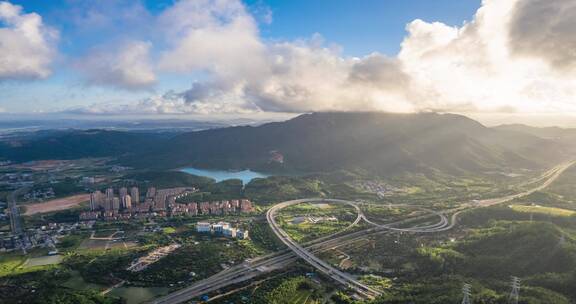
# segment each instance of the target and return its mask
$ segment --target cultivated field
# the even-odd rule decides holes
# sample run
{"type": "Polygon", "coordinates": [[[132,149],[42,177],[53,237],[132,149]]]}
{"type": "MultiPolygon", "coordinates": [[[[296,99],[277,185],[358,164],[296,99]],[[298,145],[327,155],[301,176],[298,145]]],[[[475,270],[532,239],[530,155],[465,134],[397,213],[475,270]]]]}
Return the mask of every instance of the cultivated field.
{"type": "Polygon", "coordinates": [[[80,204],[89,200],[89,194],[81,194],[44,202],[26,205],[26,211],[23,215],[31,215],[40,213],[44,213],[64,210],[78,206],[80,204]]]}

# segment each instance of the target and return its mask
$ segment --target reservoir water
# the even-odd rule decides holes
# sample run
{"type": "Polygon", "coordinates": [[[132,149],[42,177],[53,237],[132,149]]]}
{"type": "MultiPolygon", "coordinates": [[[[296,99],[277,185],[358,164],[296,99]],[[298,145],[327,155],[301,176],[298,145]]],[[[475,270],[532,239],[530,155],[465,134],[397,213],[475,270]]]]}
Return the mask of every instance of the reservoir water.
{"type": "Polygon", "coordinates": [[[241,179],[244,185],[248,184],[252,179],[257,178],[265,178],[269,176],[265,174],[249,170],[237,171],[210,170],[208,170],[194,168],[184,168],[180,170],[180,171],[194,175],[201,176],[209,177],[215,179],[217,183],[224,180],[233,179],[241,179]]]}

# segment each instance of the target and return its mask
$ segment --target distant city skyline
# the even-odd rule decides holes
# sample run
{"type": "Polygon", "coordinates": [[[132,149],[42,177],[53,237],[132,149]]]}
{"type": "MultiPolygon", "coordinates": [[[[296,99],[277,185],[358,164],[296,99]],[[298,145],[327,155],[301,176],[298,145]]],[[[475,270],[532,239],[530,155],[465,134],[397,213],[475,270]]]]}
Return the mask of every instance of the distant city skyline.
{"type": "Polygon", "coordinates": [[[168,115],[187,117],[210,117],[219,115],[267,117],[315,111],[381,111],[402,112],[433,111],[463,113],[491,125],[509,121],[546,125],[576,126],[572,115],[576,112],[576,56],[572,51],[576,45],[576,9],[571,1],[520,0],[408,1],[281,1],[277,0],[83,1],[58,0],[54,1],[13,0],[0,2],[0,91],[0,119],[12,114],[103,116],[161,117],[168,115]]]}

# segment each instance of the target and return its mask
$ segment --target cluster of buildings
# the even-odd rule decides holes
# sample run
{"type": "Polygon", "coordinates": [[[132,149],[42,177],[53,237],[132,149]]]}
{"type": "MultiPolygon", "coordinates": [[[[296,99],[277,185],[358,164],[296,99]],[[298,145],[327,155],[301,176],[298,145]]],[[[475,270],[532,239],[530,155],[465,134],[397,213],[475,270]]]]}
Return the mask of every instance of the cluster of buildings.
{"type": "Polygon", "coordinates": [[[120,220],[134,218],[145,218],[159,216],[177,216],[220,215],[251,212],[254,210],[252,202],[246,199],[238,200],[229,200],[206,202],[177,203],[177,200],[199,190],[195,188],[183,187],[160,189],[153,187],[148,188],[145,195],[141,197],[138,186],[129,188],[123,187],[116,192],[113,188],[106,189],[105,192],[97,191],[90,194],[90,211],[84,212],[80,214],[80,220],[95,220],[99,219],[110,220],[120,220]]]}
{"type": "Polygon", "coordinates": [[[0,174],[0,185],[3,186],[7,186],[13,188],[23,187],[30,186],[34,184],[33,179],[33,174],[29,173],[3,173],[5,174],[0,174]]]}
{"type": "Polygon", "coordinates": [[[40,189],[36,189],[25,194],[24,195],[24,200],[28,201],[29,200],[40,200],[40,201],[53,198],[55,197],[55,193],[52,187],[47,187],[49,188],[40,189]]]}
{"type": "Polygon", "coordinates": [[[255,210],[251,201],[246,199],[242,199],[240,200],[227,200],[207,202],[203,202],[195,203],[197,202],[185,203],[175,203],[170,206],[170,211],[172,215],[187,215],[191,216],[202,215],[225,215],[239,213],[247,213],[255,210]]]}
{"type": "Polygon", "coordinates": [[[403,189],[381,182],[377,181],[359,181],[354,183],[355,187],[367,192],[374,193],[380,198],[382,198],[396,194],[404,192],[403,189]]]}
{"type": "Polygon", "coordinates": [[[199,233],[204,233],[209,234],[213,233],[217,235],[220,235],[231,238],[243,239],[247,239],[249,236],[249,231],[236,228],[232,227],[229,223],[225,222],[212,223],[206,222],[198,222],[196,225],[196,231],[199,233]]]}
{"type": "Polygon", "coordinates": [[[38,227],[34,229],[30,229],[17,236],[10,233],[0,233],[0,252],[12,251],[21,249],[25,251],[35,248],[46,248],[54,250],[55,246],[59,241],[59,238],[67,235],[79,229],[91,228],[91,223],[76,223],[72,224],[64,223],[50,223],[47,225],[38,227]]]}
{"type": "Polygon", "coordinates": [[[164,189],[157,190],[155,187],[149,187],[143,197],[141,195],[138,187],[121,187],[116,191],[112,188],[108,188],[103,192],[98,190],[91,193],[90,198],[90,211],[81,213],[80,220],[94,220],[102,218],[110,220],[121,219],[128,219],[134,217],[145,217],[161,215],[162,216],[166,214],[170,204],[174,204],[176,199],[182,195],[190,193],[197,192],[196,188],[181,187],[164,189]]]}

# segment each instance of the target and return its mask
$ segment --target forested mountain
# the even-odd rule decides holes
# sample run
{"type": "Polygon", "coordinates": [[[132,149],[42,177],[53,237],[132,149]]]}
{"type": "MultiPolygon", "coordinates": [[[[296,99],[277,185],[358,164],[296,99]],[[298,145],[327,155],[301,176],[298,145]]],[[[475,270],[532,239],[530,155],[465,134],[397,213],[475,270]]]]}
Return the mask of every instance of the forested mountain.
{"type": "Polygon", "coordinates": [[[0,143],[0,158],[16,161],[43,159],[70,159],[86,157],[116,157],[121,163],[141,168],[169,169],[185,166],[225,169],[250,169],[286,172],[325,172],[339,170],[358,170],[382,176],[405,172],[420,172],[435,170],[450,174],[460,174],[517,169],[537,169],[553,165],[568,157],[570,148],[557,137],[543,136],[521,129],[505,127],[488,128],[473,120],[461,115],[432,113],[400,114],[365,112],[351,113],[320,113],[304,114],[287,121],[270,123],[257,126],[240,126],[174,134],[95,130],[42,131],[21,139],[11,138],[0,143]]]}
{"type": "Polygon", "coordinates": [[[13,137],[0,141],[0,159],[5,159],[15,161],[23,161],[49,159],[76,159],[86,157],[113,157],[133,155],[147,149],[151,149],[151,145],[160,145],[169,138],[170,134],[98,130],[62,130],[54,131],[48,130],[27,134],[17,137],[13,137]]]}
{"type": "Polygon", "coordinates": [[[431,113],[399,114],[366,112],[362,113],[319,113],[305,114],[284,122],[270,123],[255,127],[249,126],[224,128],[181,134],[169,140],[166,145],[145,152],[137,158],[123,160],[137,166],[150,166],[169,167],[194,166],[210,168],[233,169],[249,168],[263,170],[279,170],[307,172],[330,171],[340,169],[362,169],[382,176],[405,171],[439,170],[450,174],[518,168],[539,168],[552,165],[567,157],[564,147],[553,141],[521,132],[488,128],[475,121],[460,115],[431,113]],[[281,154],[284,160],[282,164],[271,160],[273,154],[281,154]]]}

